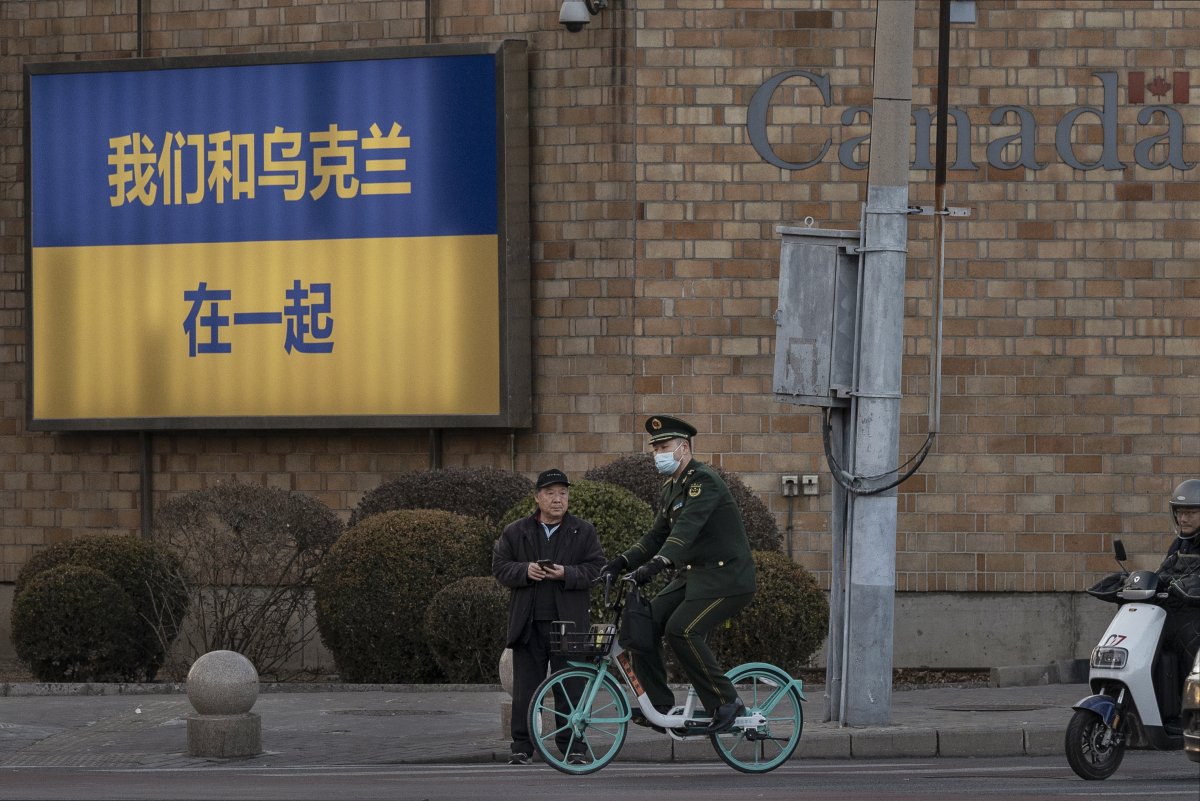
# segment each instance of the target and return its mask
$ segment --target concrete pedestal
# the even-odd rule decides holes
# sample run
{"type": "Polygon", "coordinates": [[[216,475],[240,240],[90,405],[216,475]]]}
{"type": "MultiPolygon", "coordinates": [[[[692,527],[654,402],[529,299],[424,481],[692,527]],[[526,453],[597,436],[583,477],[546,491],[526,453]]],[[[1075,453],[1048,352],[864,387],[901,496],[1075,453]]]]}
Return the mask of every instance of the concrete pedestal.
{"type": "Polygon", "coordinates": [[[254,712],[230,715],[213,715],[191,714],[187,719],[188,756],[225,758],[254,756],[262,752],[261,743],[261,717],[254,712]]]}

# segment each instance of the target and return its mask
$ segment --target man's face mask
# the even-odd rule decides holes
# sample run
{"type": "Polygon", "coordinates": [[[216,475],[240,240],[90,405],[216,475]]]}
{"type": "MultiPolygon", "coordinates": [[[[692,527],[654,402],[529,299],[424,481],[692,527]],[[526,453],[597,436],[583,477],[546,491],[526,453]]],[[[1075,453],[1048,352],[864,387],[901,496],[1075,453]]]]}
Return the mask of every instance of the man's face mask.
{"type": "Polygon", "coordinates": [[[675,456],[682,444],[681,442],[676,448],[671,451],[659,452],[654,455],[655,465],[658,471],[662,475],[673,475],[680,466],[680,462],[675,456]]]}

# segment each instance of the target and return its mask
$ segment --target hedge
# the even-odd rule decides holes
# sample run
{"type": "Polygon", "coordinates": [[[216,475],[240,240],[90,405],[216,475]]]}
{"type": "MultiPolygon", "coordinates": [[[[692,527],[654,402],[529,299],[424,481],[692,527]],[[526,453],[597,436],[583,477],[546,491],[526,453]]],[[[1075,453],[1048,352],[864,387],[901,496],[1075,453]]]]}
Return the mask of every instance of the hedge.
{"type": "Polygon", "coordinates": [[[317,623],[322,639],[331,652],[343,680],[354,682],[430,682],[444,679],[424,635],[424,619],[436,592],[463,577],[489,575],[494,532],[485,522],[445,511],[421,509],[392,511],[362,519],[342,535],[321,566],[315,582],[317,623]]]}
{"type": "Polygon", "coordinates": [[[751,604],[732,619],[728,627],[718,627],[710,636],[709,643],[719,664],[726,669],[748,662],[760,661],[774,664],[794,674],[807,665],[827,637],[829,614],[828,596],[806,569],[779,553],[755,551],[753,555],[757,573],[757,591],[751,604]]]}
{"type": "Polygon", "coordinates": [[[473,576],[460,579],[439,590],[432,598],[424,620],[427,642],[435,660],[447,680],[456,683],[497,683],[499,659],[505,647],[508,617],[508,591],[491,577],[473,576]]]}
{"type": "Polygon", "coordinates": [[[13,642],[17,654],[40,682],[107,682],[132,681],[143,677],[147,670],[142,645],[139,641],[140,621],[132,600],[117,582],[100,570],[82,565],[61,564],[40,572],[23,582],[22,590],[15,598],[11,617],[13,642]]]}
{"type": "MultiPolygon", "coordinates": [[[[45,614],[48,621],[69,617],[72,603],[88,605],[92,603],[79,595],[67,595],[57,601],[36,593],[23,603],[20,598],[38,575],[63,566],[88,567],[108,577],[123,594],[133,611],[133,618],[125,619],[115,610],[113,624],[120,617],[125,634],[121,635],[124,643],[118,651],[104,656],[106,674],[121,675],[130,679],[152,680],[162,665],[168,649],[178,634],[178,627],[188,607],[188,598],[181,577],[181,564],[169,552],[153,543],[129,536],[106,534],[89,536],[54,545],[35,554],[20,571],[14,589],[14,621],[19,612],[27,623],[45,614]],[[110,663],[118,652],[129,661],[118,669],[110,663]],[[52,603],[52,609],[37,599],[52,603]]],[[[88,579],[92,591],[107,594],[92,577],[88,579]]],[[[75,646],[63,641],[58,647],[65,653],[74,651],[75,646]]],[[[81,607],[74,613],[83,616],[91,614],[92,609],[81,607]]]]}
{"type": "Polygon", "coordinates": [[[533,494],[534,483],[518,473],[491,468],[444,468],[402,474],[366,493],[352,512],[348,525],[353,526],[366,517],[388,511],[403,509],[438,509],[494,522],[522,498],[533,494]]]}

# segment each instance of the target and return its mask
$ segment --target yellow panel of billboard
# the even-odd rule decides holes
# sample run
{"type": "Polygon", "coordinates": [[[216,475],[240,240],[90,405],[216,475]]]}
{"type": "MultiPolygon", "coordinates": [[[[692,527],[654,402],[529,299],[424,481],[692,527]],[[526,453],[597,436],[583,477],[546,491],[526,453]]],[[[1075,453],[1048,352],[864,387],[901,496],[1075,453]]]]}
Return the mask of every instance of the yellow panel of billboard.
{"type": "Polygon", "coordinates": [[[501,405],[498,237],[472,236],[40,248],[33,253],[34,417],[40,419],[396,415],[496,415],[501,405]]]}

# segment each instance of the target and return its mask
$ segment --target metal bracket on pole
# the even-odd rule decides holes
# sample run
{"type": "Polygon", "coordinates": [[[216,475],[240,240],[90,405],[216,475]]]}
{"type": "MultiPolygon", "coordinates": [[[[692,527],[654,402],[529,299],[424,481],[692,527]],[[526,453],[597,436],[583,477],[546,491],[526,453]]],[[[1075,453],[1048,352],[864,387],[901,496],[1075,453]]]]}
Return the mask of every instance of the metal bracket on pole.
{"type": "Polygon", "coordinates": [[[895,253],[908,253],[907,247],[854,246],[848,244],[845,248],[846,252],[853,255],[868,253],[892,252],[895,253]]]}
{"type": "Polygon", "coordinates": [[[970,217],[970,209],[962,207],[948,207],[937,211],[933,206],[915,205],[908,207],[907,213],[911,215],[928,216],[970,217]]]}

